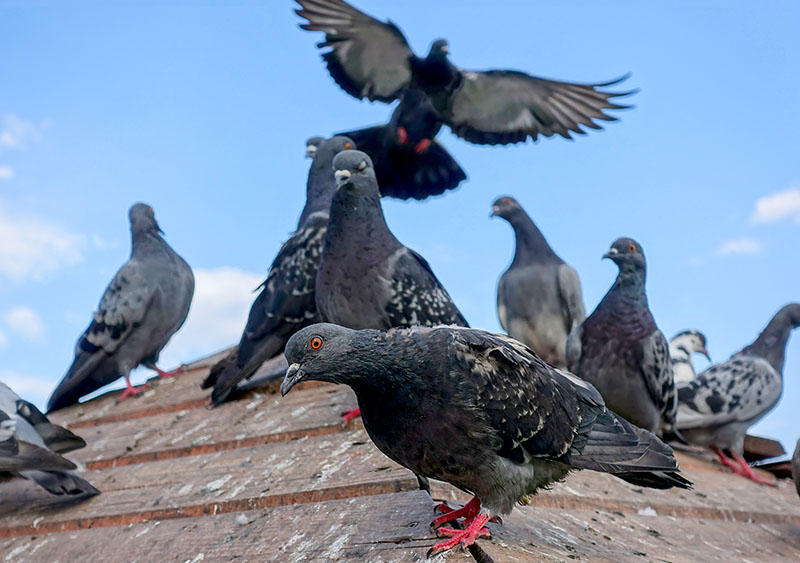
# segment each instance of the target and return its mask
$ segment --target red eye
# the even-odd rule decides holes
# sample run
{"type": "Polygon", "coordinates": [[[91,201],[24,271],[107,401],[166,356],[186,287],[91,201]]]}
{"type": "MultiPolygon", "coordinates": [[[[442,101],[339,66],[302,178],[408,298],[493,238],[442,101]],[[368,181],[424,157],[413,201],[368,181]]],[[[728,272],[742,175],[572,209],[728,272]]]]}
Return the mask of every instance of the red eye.
{"type": "Polygon", "coordinates": [[[323,343],[322,339],[319,337],[314,336],[310,341],[310,346],[313,350],[317,350],[321,348],[323,343]]]}
{"type": "Polygon", "coordinates": [[[632,244],[630,244],[628,248],[628,251],[631,252],[631,253],[636,251],[636,245],[632,244]]]}
{"type": "Polygon", "coordinates": [[[352,148],[352,144],[350,142],[346,142],[345,145],[344,144],[346,150],[351,150],[352,148]]]}

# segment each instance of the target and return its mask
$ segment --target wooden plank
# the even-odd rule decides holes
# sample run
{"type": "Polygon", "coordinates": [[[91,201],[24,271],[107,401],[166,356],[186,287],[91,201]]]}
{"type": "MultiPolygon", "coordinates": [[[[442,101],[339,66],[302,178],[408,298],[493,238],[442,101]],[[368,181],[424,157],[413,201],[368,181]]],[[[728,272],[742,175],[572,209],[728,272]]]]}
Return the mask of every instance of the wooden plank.
{"type": "Polygon", "coordinates": [[[779,457],[785,455],[786,453],[781,443],[775,440],[751,435],[746,435],[744,443],[744,451],[743,455],[748,462],[760,461],[760,460],[779,457]]]}

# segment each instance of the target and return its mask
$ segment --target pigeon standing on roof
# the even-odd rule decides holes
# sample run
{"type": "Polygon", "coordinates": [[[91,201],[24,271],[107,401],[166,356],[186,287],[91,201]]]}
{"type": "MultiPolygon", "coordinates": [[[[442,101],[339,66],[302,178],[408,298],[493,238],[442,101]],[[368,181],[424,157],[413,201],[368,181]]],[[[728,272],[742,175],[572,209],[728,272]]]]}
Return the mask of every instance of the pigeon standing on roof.
{"type": "Polygon", "coordinates": [[[697,376],[692,362],[692,358],[695,353],[703,354],[710,362],[710,357],[706,348],[706,338],[704,334],[695,329],[689,329],[679,333],[672,338],[669,343],[669,349],[676,386],[681,386],[691,381],[697,376]]]}
{"type": "Polygon", "coordinates": [[[117,273],[106,290],[89,326],[76,343],[74,362],[49,399],[48,412],[77,403],[80,398],[122,377],[126,379],[127,387],[120,399],[137,394],[141,388],[133,388],[129,378],[130,372],[141,364],[157,372],[162,377],[179,374],[181,370],[166,372],[156,367],[160,352],[186,320],[194,291],[194,278],[190,267],[164,240],[152,208],[144,203],[136,203],[129,210],[132,240],[132,249],[130,258],[117,273]]]}
{"type": "Polygon", "coordinates": [[[792,459],[791,465],[792,477],[799,496],[800,494],[800,440],[798,440],[792,459]]]}
{"type": "MultiPolygon", "coordinates": [[[[202,384],[203,388],[214,387],[211,398],[213,404],[218,405],[224,402],[239,382],[252,376],[265,361],[283,352],[287,340],[296,331],[319,320],[315,298],[316,277],[328,222],[331,199],[336,187],[331,167],[334,156],[341,151],[353,148],[353,141],[347,137],[337,136],[316,145],[307,183],[307,199],[296,230],[282,246],[272,264],[267,278],[260,286],[261,290],[251,307],[247,323],[237,348],[215,366],[202,384]]],[[[314,146],[315,138],[311,138],[306,146],[314,146]]]]}
{"type": "Polygon", "coordinates": [[[616,240],[604,256],[617,264],[619,272],[615,282],[592,314],[570,334],[567,344],[567,363],[569,370],[594,385],[600,392],[609,408],[633,423],[652,432],[673,431],[677,405],[677,400],[667,340],[657,326],[649,309],[645,286],[646,265],[642,246],[631,238],[621,238],[616,240]]]}
{"type": "Polygon", "coordinates": [[[430,101],[422,91],[411,89],[404,92],[388,124],[342,133],[355,141],[358,148],[371,157],[382,196],[404,199],[424,199],[455,188],[466,178],[466,174],[452,157],[435,138],[442,125],[430,101]]]}
{"type": "Polygon", "coordinates": [[[777,403],[782,393],[785,350],[789,335],[794,328],[800,327],[800,303],[791,303],[779,310],[754,342],[735,354],[728,361],[712,366],[698,375],[695,380],[679,389],[679,407],[677,421],[677,428],[685,439],[692,444],[711,448],[722,463],[736,473],[765,484],[770,484],[754,474],[742,456],[745,435],[748,429],[770,411],[777,403]],[[727,457],[726,451],[732,456],[733,460],[727,457]]]}
{"type": "Polygon", "coordinates": [[[514,230],[516,239],[516,249],[512,263],[500,278],[497,291],[497,304],[500,323],[509,335],[529,346],[546,362],[556,367],[566,367],[565,349],[567,337],[572,329],[584,320],[585,313],[580,282],[577,272],[563,261],[551,248],[540,231],[518,202],[513,197],[505,196],[494,201],[491,216],[500,216],[510,223],[514,230]]]}
{"type": "Polygon", "coordinates": [[[0,479],[19,476],[33,481],[52,494],[59,495],[80,495],[93,496],[99,494],[98,490],[89,483],[72,472],[76,468],[75,464],[58,454],[84,447],[85,443],[82,439],[66,429],[53,424],[31,404],[23,400],[6,385],[0,382],[0,479]]]}
{"type": "Polygon", "coordinates": [[[511,338],[466,328],[445,327],[355,331],[338,325],[320,324],[305,328],[290,339],[285,351],[290,366],[280,390],[283,396],[300,381],[315,380],[349,385],[356,394],[366,430],[377,447],[391,459],[419,474],[448,482],[476,496],[464,508],[448,512],[434,521],[435,526],[464,516],[465,530],[439,529],[451,538],[432,547],[433,554],[461,544],[468,545],[489,532],[484,526],[494,514],[508,514],[519,500],[563,478],[573,469],[587,469],[610,473],[637,485],[658,488],[687,487],[691,484],[677,473],[677,463],[670,448],[649,432],[636,427],[607,409],[598,391],[584,381],[544,363],[533,351],[511,338]]]}
{"type": "Polygon", "coordinates": [[[295,12],[308,22],[301,25],[301,29],[324,32],[325,40],[318,47],[331,47],[322,56],[332,77],[340,87],[353,97],[388,103],[400,98],[407,89],[419,89],[429,98],[440,122],[449,126],[454,134],[472,143],[492,145],[525,142],[530,136],[535,142],[540,135],[547,137],[556,135],[571,139],[571,133],[586,134],[582,127],[602,129],[596,121],[615,121],[604,111],[627,108],[612,100],[632,92],[615,93],[604,90],[626,78],[599,84],[579,84],[549,80],[510,70],[468,71],[454,66],[448,58],[448,42],[442,39],[434,41],[427,56],[422,58],[412,52],[401,30],[391,22],[381,22],[341,0],[296,0],[301,8],[295,12]]]}

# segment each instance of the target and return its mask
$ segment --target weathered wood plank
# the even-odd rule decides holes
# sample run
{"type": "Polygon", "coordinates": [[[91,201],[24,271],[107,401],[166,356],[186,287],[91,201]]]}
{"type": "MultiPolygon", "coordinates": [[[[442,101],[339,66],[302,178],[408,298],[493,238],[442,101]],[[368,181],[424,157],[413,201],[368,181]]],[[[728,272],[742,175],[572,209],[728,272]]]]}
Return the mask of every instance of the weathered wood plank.
{"type": "Polygon", "coordinates": [[[748,462],[760,461],[760,460],[779,457],[785,455],[785,450],[780,442],[772,439],[750,435],[746,435],[744,443],[744,451],[743,455],[748,462]]]}

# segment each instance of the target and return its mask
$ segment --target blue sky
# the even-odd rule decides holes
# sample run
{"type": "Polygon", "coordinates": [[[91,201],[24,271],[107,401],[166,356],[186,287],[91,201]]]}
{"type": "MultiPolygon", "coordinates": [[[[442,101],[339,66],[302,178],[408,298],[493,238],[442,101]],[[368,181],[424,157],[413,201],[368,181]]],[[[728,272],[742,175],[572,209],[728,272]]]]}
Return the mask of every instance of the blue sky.
{"type": "MultiPolygon", "coordinates": [[[[291,1],[140,3],[111,6],[91,3],[3,2],[0,7],[0,376],[41,406],[69,365],[74,344],[111,277],[130,252],[126,209],[137,200],[151,203],[170,243],[195,269],[199,286],[190,319],[163,354],[163,368],[198,357],[237,341],[255,289],[302,209],[308,161],[303,158],[305,138],[386,121],[392,108],[354,100],[337,88],[324,69],[314,45],[321,36],[299,30],[291,1]]],[[[425,52],[433,38],[448,37],[453,62],[468,69],[513,68],[550,78],[598,82],[633,72],[625,86],[640,89],[620,121],[571,143],[560,139],[506,148],[473,147],[444,131],[439,137],[470,176],[457,192],[423,203],[384,202],[387,220],[399,239],[425,256],[473,326],[499,331],[495,308],[495,284],[514,252],[510,226],[487,217],[494,197],[510,193],[520,200],[558,253],[580,272],[587,309],[591,311],[616,277],[615,265],[599,259],[616,236],[633,236],[644,246],[649,266],[647,290],[656,320],[667,336],[690,326],[706,332],[713,359],[722,360],[751,341],[781,304],[800,299],[798,248],[800,237],[800,144],[799,5],[794,2],[571,2],[454,2],[363,0],[357,5],[371,14],[399,23],[416,52],[425,52]]],[[[793,410],[800,406],[800,337],[788,344],[783,402],[755,430],[792,446],[799,432],[793,410]]]]}

